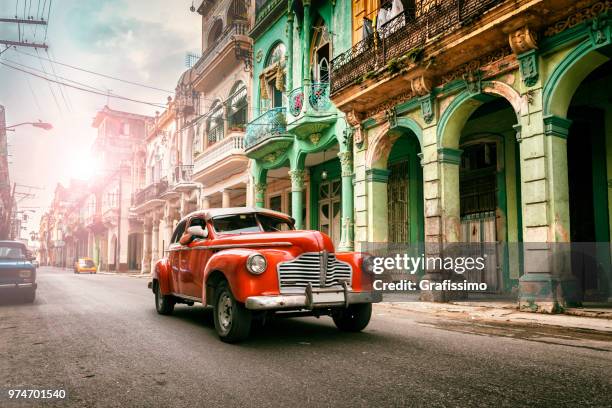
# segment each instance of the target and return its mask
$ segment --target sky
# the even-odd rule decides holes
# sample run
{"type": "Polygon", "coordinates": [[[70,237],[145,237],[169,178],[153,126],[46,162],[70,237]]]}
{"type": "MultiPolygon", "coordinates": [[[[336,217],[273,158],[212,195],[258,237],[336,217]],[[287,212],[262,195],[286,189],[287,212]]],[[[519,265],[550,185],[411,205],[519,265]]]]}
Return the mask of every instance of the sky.
{"type": "MultiPolygon", "coordinates": [[[[191,0],[0,0],[0,17],[11,18],[24,15],[37,17],[44,6],[51,6],[48,29],[45,42],[50,46],[48,52],[21,47],[17,51],[10,49],[0,56],[0,62],[30,67],[27,70],[46,72],[48,76],[66,78],[102,91],[163,105],[172,93],[139,87],[75,70],[43,60],[45,58],[104,74],[170,91],[174,89],[181,73],[186,69],[184,63],[186,52],[200,52],[201,21],[197,13],[190,12],[191,0]]],[[[71,178],[84,179],[91,174],[91,163],[95,162],[95,155],[90,149],[97,132],[91,125],[93,117],[108,102],[111,108],[153,116],[160,108],[95,95],[55,84],[0,65],[0,104],[5,105],[7,125],[41,120],[53,124],[53,130],[46,131],[28,126],[17,127],[15,132],[8,132],[10,180],[17,183],[17,191],[34,194],[33,198],[25,198],[18,204],[22,209],[31,211],[24,237],[32,231],[37,231],[41,215],[49,208],[57,182],[67,185],[71,178]]],[[[22,37],[31,42],[44,41],[44,30],[40,27],[29,26],[22,29],[22,37]]],[[[0,40],[18,40],[18,32],[14,24],[0,23],[0,40]]]]}

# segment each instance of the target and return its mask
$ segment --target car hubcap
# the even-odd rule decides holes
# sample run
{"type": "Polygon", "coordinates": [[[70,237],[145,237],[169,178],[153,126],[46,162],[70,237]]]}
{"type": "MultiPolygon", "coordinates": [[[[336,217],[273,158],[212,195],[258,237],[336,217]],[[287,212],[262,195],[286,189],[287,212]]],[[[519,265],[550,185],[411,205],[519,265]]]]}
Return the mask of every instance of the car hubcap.
{"type": "Polygon", "coordinates": [[[158,309],[160,309],[161,311],[162,306],[162,302],[163,302],[159,287],[158,287],[157,291],[157,295],[156,297],[158,309]]]}
{"type": "Polygon", "coordinates": [[[220,325],[223,332],[227,332],[231,325],[232,303],[231,299],[227,293],[223,293],[219,298],[218,305],[218,320],[220,325]]]}

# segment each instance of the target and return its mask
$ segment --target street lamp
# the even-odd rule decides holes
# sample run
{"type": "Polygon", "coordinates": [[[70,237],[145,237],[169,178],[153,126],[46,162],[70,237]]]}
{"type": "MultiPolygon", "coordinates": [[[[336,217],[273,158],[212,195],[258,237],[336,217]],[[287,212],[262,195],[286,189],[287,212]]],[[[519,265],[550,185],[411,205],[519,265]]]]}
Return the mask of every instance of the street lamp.
{"type": "Polygon", "coordinates": [[[52,124],[45,122],[40,121],[38,122],[25,122],[14,125],[8,126],[3,129],[0,128],[0,130],[13,131],[16,127],[24,125],[29,125],[49,131],[49,130],[54,129],[53,128],[52,124]]]}

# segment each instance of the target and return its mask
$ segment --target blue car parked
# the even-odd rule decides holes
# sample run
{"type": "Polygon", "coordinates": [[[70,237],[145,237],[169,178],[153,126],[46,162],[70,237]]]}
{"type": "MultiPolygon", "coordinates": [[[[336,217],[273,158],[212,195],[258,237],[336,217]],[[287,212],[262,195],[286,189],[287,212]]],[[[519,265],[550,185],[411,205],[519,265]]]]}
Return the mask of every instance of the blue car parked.
{"type": "Polygon", "coordinates": [[[37,287],[36,278],[36,269],[32,262],[34,259],[24,243],[16,241],[0,241],[0,297],[4,297],[9,292],[16,293],[22,296],[23,300],[30,303],[34,301],[37,287]]]}

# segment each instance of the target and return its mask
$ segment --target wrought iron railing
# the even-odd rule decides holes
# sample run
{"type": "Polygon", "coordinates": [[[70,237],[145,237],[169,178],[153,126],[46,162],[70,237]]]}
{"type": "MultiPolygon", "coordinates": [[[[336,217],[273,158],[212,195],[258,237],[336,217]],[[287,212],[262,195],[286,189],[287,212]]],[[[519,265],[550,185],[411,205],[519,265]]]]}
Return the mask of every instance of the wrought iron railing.
{"type": "Polygon", "coordinates": [[[331,102],[329,96],[329,83],[323,82],[314,82],[310,85],[309,102],[310,105],[314,111],[319,112],[325,111],[329,109],[331,105],[331,102]]]}
{"type": "Polygon", "coordinates": [[[288,96],[289,112],[292,116],[297,118],[301,114],[306,112],[306,109],[311,109],[316,112],[323,112],[328,110],[331,106],[331,101],[329,97],[329,83],[325,82],[317,82],[309,83],[306,80],[304,86],[297,88],[290,92],[288,96]],[[309,107],[304,106],[305,100],[307,100],[309,107]]]}
{"type": "Polygon", "coordinates": [[[225,28],[215,43],[203,52],[202,56],[194,66],[193,68],[197,75],[201,75],[215,56],[219,54],[233,39],[233,35],[248,35],[248,23],[245,21],[234,21],[225,28]]]}
{"type": "Polygon", "coordinates": [[[235,135],[233,136],[227,137],[221,141],[206,149],[198,158],[195,164],[195,171],[196,173],[211,166],[213,164],[233,154],[243,153],[244,147],[244,135],[235,135]]]}
{"type": "Polygon", "coordinates": [[[168,184],[166,180],[154,183],[149,185],[143,189],[137,192],[134,196],[133,205],[136,206],[143,204],[148,201],[158,198],[168,189],[168,184]]]}
{"type": "Polygon", "coordinates": [[[290,114],[295,117],[299,116],[302,111],[304,103],[304,95],[303,88],[299,87],[291,91],[288,96],[289,110],[290,114]]]}
{"type": "Polygon", "coordinates": [[[471,23],[483,15],[487,11],[506,0],[426,0],[419,2],[416,9],[407,11],[396,16],[385,24],[373,34],[357,43],[351,48],[334,58],[331,63],[331,90],[332,94],[351,84],[364,79],[370,74],[381,68],[389,65],[398,58],[414,52],[415,58],[427,41],[456,30],[471,23]]]}
{"type": "Polygon", "coordinates": [[[247,125],[244,143],[244,148],[248,149],[257,144],[263,140],[280,135],[286,132],[286,126],[287,122],[286,117],[286,107],[277,107],[271,109],[252,121],[247,125]]]}
{"type": "Polygon", "coordinates": [[[175,167],[173,175],[173,181],[175,184],[185,182],[190,182],[192,179],[194,165],[179,165],[175,167]]]}

